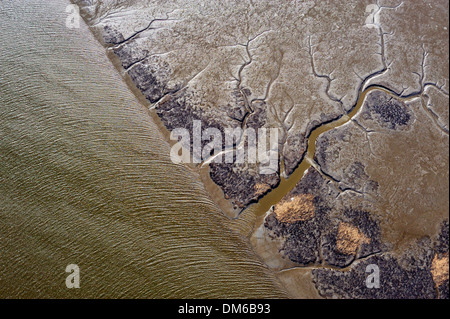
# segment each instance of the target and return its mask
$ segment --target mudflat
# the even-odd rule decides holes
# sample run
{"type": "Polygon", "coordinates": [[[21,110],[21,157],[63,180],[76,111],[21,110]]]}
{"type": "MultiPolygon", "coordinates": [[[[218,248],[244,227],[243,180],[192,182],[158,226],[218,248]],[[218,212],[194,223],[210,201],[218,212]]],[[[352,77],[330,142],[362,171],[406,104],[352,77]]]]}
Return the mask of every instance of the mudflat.
{"type": "MultiPolygon", "coordinates": [[[[86,21],[110,54],[120,61],[122,74],[133,83],[170,133],[181,128],[194,135],[196,122],[222,133],[228,128],[242,129],[234,142],[224,144],[224,148],[235,153],[249,145],[247,133],[254,130],[278,128],[277,168],[269,173],[261,173],[262,162],[207,163],[209,177],[204,177],[205,185],[213,181],[214,196],[226,215],[236,218],[250,211],[259,213],[251,240],[256,251],[294,297],[371,298],[448,298],[448,274],[442,265],[448,263],[449,173],[449,88],[448,1],[403,1],[349,1],[337,4],[331,1],[276,2],[270,1],[82,1],[76,1],[86,21]],[[381,281],[371,288],[367,284],[368,269],[375,269],[381,273],[381,281]]],[[[184,147],[193,148],[192,140],[184,147]]]]}

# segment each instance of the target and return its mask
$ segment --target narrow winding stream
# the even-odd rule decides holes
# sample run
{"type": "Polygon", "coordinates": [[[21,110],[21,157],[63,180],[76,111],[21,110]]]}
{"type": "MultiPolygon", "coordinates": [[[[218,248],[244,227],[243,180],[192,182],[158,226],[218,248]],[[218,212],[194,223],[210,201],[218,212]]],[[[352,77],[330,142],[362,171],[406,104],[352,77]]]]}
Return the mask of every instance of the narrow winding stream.
{"type": "Polygon", "coordinates": [[[313,130],[308,139],[308,144],[306,153],[303,159],[292,175],[286,178],[282,176],[279,186],[264,197],[257,203],[256,212],[257,216],[261,216],[267,213],[271,207],[280,202],[298,183],[303,177],[307,170],[314,165],[314,157],[316,149],[316,139],[322,134],[326,132],[339,127],[349,122],[358,114],[364,103],[366,97],[371,91],[380,90],[401,101],[407,102],[420,97],[424,91],[419,92],[407,97],[403,97],[384,87],[374,85],[365,89],[359,94],[357,102],[350,112],[336,120],[320,126],[313,130]]]}

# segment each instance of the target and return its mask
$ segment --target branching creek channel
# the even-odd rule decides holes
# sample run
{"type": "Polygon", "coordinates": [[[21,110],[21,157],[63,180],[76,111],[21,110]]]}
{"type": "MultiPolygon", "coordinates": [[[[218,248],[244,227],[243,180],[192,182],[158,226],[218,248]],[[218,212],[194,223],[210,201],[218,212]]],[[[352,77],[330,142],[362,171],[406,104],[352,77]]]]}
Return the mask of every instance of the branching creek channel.
{"type": "MultiPolygon", "coordinates": [[[[426,87],[435,85],[431,83],[425,83],[419,92],[415,92],[408,95],[402,95],[385,86],[373,84],[366,87],[365,84],[370,77],[362,83],[358,96],[357,101],[351,109],[337,118],[326,123],[323,123],[314,128],[307,137],[308,141],[306,150],[302,160],[291,175],[287,176],[281,173],[279,184],[256,202],[249,205],[240,212],[230,212],[228,208],[233,205],[223,198],[216,198],[217,192],[215,192],[214,197],[226,216],[233,219],[239,219],[244,212],[250,209],[254,212],[257,218],[265,215],[273,206],[277,204],[297,185],[309,168],[314,167],[322,174],[323,174],[315,162],[316,140],[321,134],[340,127],[351,121],[359,112],[364,104],[366,97],[370,92],[378,90],[384,92],[393,98],[403,102],[408,102],[420,98],[424,109],[428,114],[429,111],[424,103],[423,96],[426,87]],[[228,202],[228,205],[223,205],[223,202],[228,202]]],[[[213,155],[199,164],[192,165],[186,164],[190,167],[199,171],[200,175],[207,175],[208,180],[205,186],[206,188],[212,184],[218,187],[209,177],[209,165],[215,157],[230,152],[234,151],[244,143],[244,139],[242,137],[233,147],[227,148],[217,154],[213,155]]],[[[152,114],[153,119],[158,119],[158,126],[163,132],[164,136],[169,139],[170,133],[160,121],[156,114],[152,114]]],[[[280,161],[280,173],[284,170],[283,163],[284,162],[280,161]]],[[[126,81],[130,87],[132,86],[131,81],[126,81]]],[[[245,120],[242,125],[245,132],[245,120]]],[[[132,89],[136,93],[140,92],[136,89],[132,89]]],[[[149,111],[154,112],[153,106],[149,111]]],[[[168,142],[174,144],[173,140],[168,142]]],[[[328,175],[324,177],[331,179],[328,175]]],[[[117,68],[119,63],[115,63],[117,68]]],[[[204,183],[206,181],[202,178],[204,183]]]]}
{"type": "MultiPolygon", "coordinates": [[[[238,219],[247,210],[251,208],[256,214],[256,217],[260,217],[266,214],[270,208],[280,202],[298,183],[303,177],[307,170],[312,167],[318,168],[314,159],[316,148],[316,140],[322,134],[333,129],[338,128],[349,122],[358,114],[364,103],[366,96],[371,92],[377,90],[384,92],[393,98],[403,102],[408,102],[420,98],[424,109],[427,113],[431,113],[424,104],[423,94],[426,87],[433,86],[442,92],[440,88],[433,83],[421,83],[421,89],[408,95],[404,95],[393,90],[385,86],[374,84],[368,85],[368,82],[378,76],[389,70],[384,62],[384,68],[371,74],[364,79],[359,88],[356,103],[346,112],[337,118],[328,122],[321,124],[312,130],[307,137],[308,141],[306,150],[303,158],[292,174],[287,177],[280,173],[280,180],[279,184],[256,202],[249,205],[240,212],[231,212],[226,208],[232,206],[230,202],[224,198],[222,192],[222,198],[217,198],[218,191],[213,191],[216,202],[226,216],[232,219],[238,219]],[[227,201],[227,205],[222,204],[227,201]]],[[[164,125],[156,113],[154,107],[166,97],[152,104],[147,100],[139,89],[135,85],[125,70],[122,69],[121,63],[117,56],[109,49],[107,49],[107,55],[116,68],[120,70],[125,82],[129,88],[144,105],[148,107],[151,116],[155,121],[161,132],[166,138],[171,145],[175,144],[174,140],[170,140],[170,132],[164,125]]],[[[209,177],[209,165],[216,156],[235,150],[244,143],[244,137],[229,149],[226,148],[218,154],[213,154],[201,163],[192,165],[184,164],[197,171],[201,176],[206,188],[213,184],[219,188],[209,177]],[[208,176],[206,182],[204,178],[206,172],[208,176]]],[[[260,101],[258,98],[250,102],[246,99],[246,95],[240,86],[240,91],[244,98],[248,113],[242,123],[242,127],[245,132],[247,119],[254,112],[251,103],[260,101]]],[[[238,82],[241,82],[241,72],[252,61],[248,49],[248,45],[253,39],[247,43],[246,48],[249,60],[240,68],[238,82]]],[[[272,83],[270,83],[266,92],[265,100],[268,96],[272,83]]],[[[282,161],[279,162],[280,172],[284,170],[282,161]]],[[[381,32],[382,43],[384,43],[383,36],[381,32]]],[[[384,45],[381,53],[384,55],[384,45]]],[[[98,34],[94,34],[98,39],[98,34]]],[[[318,169],[321,174],[323,173],[318,169]]]]}
{"type": "MultiPolygon", "coordinates": [[[[206,187],[214,185],[217,189],[211,193],[216,202],[223,211],[224,215],[232,219],[239,219],[244,212],[250,209],[259,217],[264,216],[272,207],[280,202],[299,182],[309,168],[316,167],[322,175],[314,159],[316,148],[316,140],[322,134],[333,129],[341,127],[351,121],[359,112],[364,104],[366,96],[371,92],[378,90],[384,92],[393,98],[403,102],[408,102],[420,98],[424,109],[428,113],[430,112],[424,104],[423,95],[426,87],[433,86],[437,88],[441,91],[439,87],[432,83],[424,83],[420,90],[407,95],[400,94],[387,87],[375,84],[367,85],[368,80],[372,80],[375,76],[385,73],[385,69],[368,76],[361,84],[356,103],[348,111],[337,118],[325,123],[323,123],[314,128],[307,137],[308,141],[306,150],[303,158],[292,174],[286,177],[281,174],[279,184],[256,202],[249,205],[240,212],[233,211],[232,206],[230,201],[225,199],[221,190],[221,198],[217,198],[219,187],[209,178],[209,165],[215,157],[230,152],[234,151],[244,143],[243,137],[232,147],[226,148],[218,154],[213,154],[208,158],[199,164],[184,164],[194,170],[198,171],[206,187]],[[207,180],[204,179],[207,174],[207,180]]],[[[150,105],[143,95],[126,73],[122,70],[122,74],[126,83],[130,89],[144,105],[148,107],[151,116],[156,123],[162,133],[171,145],[175,144],[174,140],[170,140],[170,132],[164,125],[156,113],[154,106],[162,100],[150,105]]],[[[119,70],[122,69],[120,61],[112,52],[107,51],[109,59],[119,70]]],[[[243,121],[242,126],[245,132],[246,122],[249,116],[243,121]]],[[[280,173],[284,170],[282,161],[280,161],[280,173]]],[[[247,106],[250,116],[253,111],[251,107],[247,106]]]]}
{"type": "Polygon", "coordinates": [[[405,96],[400,95],[386,87],[375,85],[371,85],[363,90],[359,95],[356,103],[350,111],[339,118],[319,126],[313,130],[308,137],[307,149],[303,159],[296,169],[290,176],[286,177],[281,176],[281,180],[278,186],[259,200],[255,205],[257,206],[255,210],[257,216],[259,217],[266,214],[270,209],[273,206],[280,202],[298,183],[303,177],[307,170],[315,165],[314,159],[316,148],[316,139],[322,134],[333,129],[340,127],[349,122],[358,114],[364,103],[366,96],[371,92],[377,90],[382,91],[394,98],[403,102],[407,102],[422,97],[425,85],[420,92],[405,96]]]}

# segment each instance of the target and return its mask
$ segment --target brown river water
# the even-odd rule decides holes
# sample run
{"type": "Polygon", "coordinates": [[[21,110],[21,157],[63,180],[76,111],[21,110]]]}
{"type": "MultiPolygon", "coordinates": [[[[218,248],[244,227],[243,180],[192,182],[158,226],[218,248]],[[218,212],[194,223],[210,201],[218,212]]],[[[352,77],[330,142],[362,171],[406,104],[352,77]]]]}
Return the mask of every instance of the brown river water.
{"type": "Polygon", "coordinates": [[[173,164],[169,157],[170,147],[149,113],[125,84],[120,74],[108,59],[105,51],[82,21],[80,29],[68,30],[65,25],[67,0],[39,0],[13,1],[0,1],[0,169],[0,298],[83,298],[94,297],[187,298],[242,297],[246,298],[285,297],[285,293],[279,282],[254,253],[248,239],[255,219],[250,213],[236,221],[225,217],[206,190],[195,170],[173,164]],[[66,267],[69,263],[80,266],[80,289],[66,289],[66,267]]]}

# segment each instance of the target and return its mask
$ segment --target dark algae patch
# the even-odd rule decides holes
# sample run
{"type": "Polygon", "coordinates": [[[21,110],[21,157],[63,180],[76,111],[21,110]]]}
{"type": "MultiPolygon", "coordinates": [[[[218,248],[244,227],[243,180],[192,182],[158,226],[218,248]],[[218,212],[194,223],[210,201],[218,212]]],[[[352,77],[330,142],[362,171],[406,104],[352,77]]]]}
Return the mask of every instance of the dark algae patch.
{"type": "Polygon", "coordinates": [[[429,238],[424,238],[413,243],[407,251],[400,254],[389,252],[374,255],[362,260],[354,262],[346,272],[334,269],[313,269],[313,276],[316,287],[321,295],[328,298],[399,299],[426,299],[443,298],[448,299],[449,284],[448,269],[448,220],[442,224],[441,236],[435,241],[429,238]],[[368,276],[367,267],[375,264],[379,269],[380,279],[379,288],[369,289],[365,283],[368,276]]]}
{"type": "Polygon", "coordinates": [[[383,91],[377,90],[372,92],[367,96],[366,105],[367,112],[366,115],[372,118],[378,118],[379,122],[385,127],[394,130],[407,126],[411,122],[412,116],[407,106],[402,102],[396,99],[389,95],[383,91]]]}

